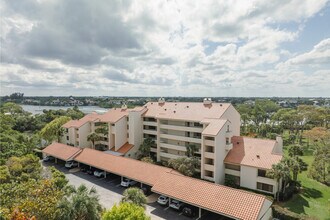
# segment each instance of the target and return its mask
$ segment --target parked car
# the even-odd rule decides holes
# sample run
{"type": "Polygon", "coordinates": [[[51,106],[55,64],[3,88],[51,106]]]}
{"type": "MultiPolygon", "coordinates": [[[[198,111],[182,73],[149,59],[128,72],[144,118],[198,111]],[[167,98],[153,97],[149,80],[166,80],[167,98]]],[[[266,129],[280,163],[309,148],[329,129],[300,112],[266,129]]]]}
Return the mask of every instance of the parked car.
{"type": "Polygon", "coordinates": [[[46,162],[54,161],[55,159],[55,158],[51,156],[47,156],[43,158],[43,161],[46,162]]]}
{"type": "Polygon", "coordinates": [[[162,195],[158,197],[157,203],[159,203],[161,205],[167,205],[169,201],[169,198],[163,195],[162,195]]]}
{"type": "Polygon", "coordinates": [[[106,175],[106,171],[100,170],[95,170],[94,172],[94,176],[101,178],[99,177],[105,177],[106,175]]]}
{"type": "Polygon", "coordinates": [[[78,162],[71,160],[69,162],[68,160],[65,164],[65,167],[69,169],[73,168],[78,166],[78,162]]]}
{"type": "Polygon", "coordinates": [[[137,182],[136,181],[125,178],[121,181],[121,186],[126,187],[132,186],[136,184],[137,182]]]}
{"type": "Polygon", "coordinates": [[[172,199],[174,200],[171,200],[171,202],[169,206],[174,209],[180,211],[182,210],[184,203],[181,202],[177,200],[172,199]]]}
{"type": "Polygon", "coordinates": [[[194,217],[196,216],[198,212],[198,208],[190,205],[185,205],[182,210],[182,214],[189,217],[194,217]]]}

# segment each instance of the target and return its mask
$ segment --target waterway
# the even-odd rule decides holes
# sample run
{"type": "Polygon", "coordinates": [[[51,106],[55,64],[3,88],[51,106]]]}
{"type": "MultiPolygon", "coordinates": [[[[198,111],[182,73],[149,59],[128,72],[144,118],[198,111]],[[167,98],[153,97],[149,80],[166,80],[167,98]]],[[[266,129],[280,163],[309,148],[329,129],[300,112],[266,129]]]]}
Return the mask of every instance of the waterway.
{"type": "MultiPolygon", "coordinates": [[[[33,115],[38,114],[42,114],[44,109],[49,110],[57,110],[61,109],[65,110],[69,108],[73,108],[73,106],[46,106],[28,105],[21,105],[24,110],[32,113],[33,115]]],[[[107,112],[108,110],[109,109],[98,107],[100,106],[79,106],[79,109],[86,114],[88,114],[92,112],[96,112],[101,114],[107,112]]]]}

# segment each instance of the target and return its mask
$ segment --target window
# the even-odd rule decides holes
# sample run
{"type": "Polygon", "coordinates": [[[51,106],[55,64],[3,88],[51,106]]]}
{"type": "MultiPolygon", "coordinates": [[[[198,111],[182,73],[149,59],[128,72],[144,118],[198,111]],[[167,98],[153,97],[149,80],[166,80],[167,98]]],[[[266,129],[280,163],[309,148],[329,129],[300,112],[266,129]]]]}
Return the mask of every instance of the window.
{"type": "Polygon", "coordinates": [[[230,130],[230,128],[228,124],[227,126],[227,132],[231,131],[230,130]]]}
{"type": "Polygon", "coordinates": [[[69,131],[68,127],[66,130],[66,133],[70,132],[69,131]]]}
{"type": "Polygon", "coordinates": [[[228,137],[226,137],[226,145],[230,144],[230,141],[228,137]]]}
{"type": "Polygon", "coordinates": [[[262,177],[266,177],[266,170],[264,170],[258,169],[258,176],[262,177]]]}
{"type": "Polygon", "coordinates": [[[264,183],[257,182],[257,189],[269,192],[273,192],[273,185],[266,184],[264,183]]]}
{"type": "Polygon", "coordinates": [[[214,137],[210,137],[206,136],[205,139],[206,140],[210,140],[214,141],[214,137]]]}
{"type": "Polygon", "coordinates": [[[240,171],[240,166],[239,165],[229,164],[225,164],[225,168],[228,169],[240,171]]]}
{"type": "Polygon", "coordinates": [[[79,138],[79,134],[77,134],[76,137],[79,138]]]}
{"type": "Polygon", "coordinates": [[[66,139],[69,140],[69,136],[66,136],[66,139]]]}

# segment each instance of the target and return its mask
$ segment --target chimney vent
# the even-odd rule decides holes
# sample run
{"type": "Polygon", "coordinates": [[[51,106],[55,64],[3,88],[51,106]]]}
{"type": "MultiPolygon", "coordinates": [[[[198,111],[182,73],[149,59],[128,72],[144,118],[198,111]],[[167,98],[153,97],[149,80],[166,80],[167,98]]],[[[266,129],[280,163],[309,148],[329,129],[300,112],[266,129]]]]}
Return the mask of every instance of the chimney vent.
{"type": "Polygon", "coordinates": [[[212,99],[210,98],[204,98],[203,103],[204,105],[208,105],[212,104],[212,99]]]}
{"type": "Polygon", "coordinates": [[[256,155],[258,159],[260,159],[260,155],[256,155]]]}
{"type": "Polygon", "coordinates": [[[165,100],[162,96],[160,99],[159,97],[158,104],[164,104],[165,102],[165,100]]]}

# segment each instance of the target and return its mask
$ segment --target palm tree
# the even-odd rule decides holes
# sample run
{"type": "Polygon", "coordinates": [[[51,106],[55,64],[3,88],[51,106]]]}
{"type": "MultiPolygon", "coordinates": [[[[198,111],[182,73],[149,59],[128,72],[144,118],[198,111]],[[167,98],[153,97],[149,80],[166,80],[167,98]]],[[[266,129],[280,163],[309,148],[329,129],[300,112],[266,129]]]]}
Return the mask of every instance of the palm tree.
{"type": "Polygon", "coordinates": [[[194,154],[197,150],[197,146],[195,145],[190,144],[186,146],[187,151],[186,152],[187,157],[194,157],[194,154]]]}
{"type": "Polygon", "coordinates": [[[136,205],[144,207],[147,202],[147,198],[146,197],[142,191],[141,189],[134,187],[130,188],[129,188],[124,191],[123,196],[121,202],[127,202],[132,203],[136,205]]]}
{"type": "Polygon", "coordinates": [[[153,140],[150,138],[146,138],[140,146],[139,149],[140,155],[141,153],[140,157],[142,158],[143,157],[150,157],[150,150],[152,143],[153,145],[153,140]]]}
{"type": "Polygon", "coordinates": [[[277,196],[276,196],[278,201],[279,201],[280,185],[280,183],[281,179],[284,183],[284,185],[282,191],[285,192],[285,188],[287,183],[290,178],[290,169],[285,159],[282,159],[279,163],[275,164],[272,165],[272,169],[270,170],[268,170],[266,175],[270,178],[276,179],[277,183],[278,183],[277,196]]]}
{"type": "Polygon", "coordinates": [[[96,129],[95,130],[96,133],[106,135],[107,137],[109,129],[107,124],[102,125],[101,127],[99,127],[96,129]]]}
{"type": "Polygon", "coordinates": [[[87,141],[93,142],[92,143],[94,150],[95,148],[95,142],[101,140],[101,137],[97,134],[93,132],[94,133],[89,134],[87,137],[87,141]]]}
{"type": "Polygon", "coordinates": [[[86,186],[82,184],[78,188],[72,187],[68,195],[63,197],[63,199],[59,202],[57,211],[56,212],[56,218],[66,220],[97,220],[101,218],[101,214],[103,210],[102,206],[100,205],[98,196],[94,187],[89,190],[86,186]]]}

